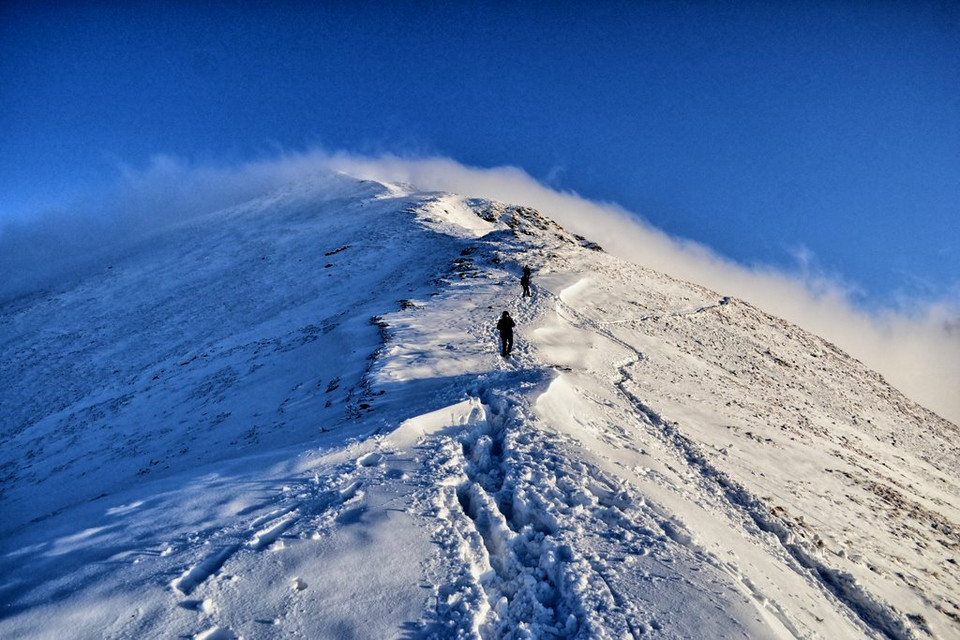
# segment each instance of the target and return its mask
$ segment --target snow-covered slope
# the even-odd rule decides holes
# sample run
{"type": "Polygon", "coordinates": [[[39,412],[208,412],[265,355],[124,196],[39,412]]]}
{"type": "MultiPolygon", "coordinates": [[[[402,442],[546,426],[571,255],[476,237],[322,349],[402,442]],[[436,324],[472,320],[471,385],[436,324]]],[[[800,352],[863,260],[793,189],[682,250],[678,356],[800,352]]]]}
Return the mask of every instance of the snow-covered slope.
{"type": "Polygon", "coordinates": [[[751,637],[755,638],[960,637],[960,500],[958,428],[904,398],[874,373],[822,340],[737,300],[613,258],[532,210],[328,175],[156,236],[82,281],[0,307],[0,465],[0,637],[491,638],[751,637]],[[504,309],[518,321],[514,357],[499,358],[493,324],[504,309]],[[534,270],[534,296],[519,298],[522,265],[534,270]]]}

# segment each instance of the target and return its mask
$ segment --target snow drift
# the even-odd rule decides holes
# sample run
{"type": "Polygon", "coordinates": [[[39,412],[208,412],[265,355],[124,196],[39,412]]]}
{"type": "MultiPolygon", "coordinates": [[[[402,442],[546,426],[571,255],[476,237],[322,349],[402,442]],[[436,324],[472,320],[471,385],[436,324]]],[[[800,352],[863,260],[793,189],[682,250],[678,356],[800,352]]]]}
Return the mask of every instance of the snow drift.
{"type": "Polygon", "coordinates": [[[493,638],[748,637],[767,638],[950,637],[960,632],[958,428],[905,398],[875,373],[831,344],[735,298],[621,261],[533,209],[397,185],[330,176],[302,182],[146,237],[114,262],[58,290],[32,294],[1,306],[0,636],[7,637],[322,637],[493,638]],[[492,327],[503,309],[519,322],[515,358],[500,359],[492,327]],[[534,296],[522,300],[518,280],[524,264],[534,270],[534,296]]]}

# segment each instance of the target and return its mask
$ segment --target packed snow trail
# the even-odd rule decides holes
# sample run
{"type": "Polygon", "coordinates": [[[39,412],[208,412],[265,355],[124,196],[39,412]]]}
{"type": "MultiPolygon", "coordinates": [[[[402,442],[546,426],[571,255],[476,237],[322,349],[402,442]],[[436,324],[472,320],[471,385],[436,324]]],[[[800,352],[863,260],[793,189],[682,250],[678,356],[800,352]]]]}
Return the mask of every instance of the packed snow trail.
{"type": "Polygon", "coordinates": [[[417,308],[414,320],[405,311],[385,318],[391,342],[396,342],[379,370],[383,380],[445,366],[442,362],[427,366],[426,358],[409,355],[433,353],[412,336],[423,327],[439,326],[458,309],[476,310],[459,343],[447,342],[445,348],[459,363],[492,360],[499,373],[481,373],[464,391],[482,404],[485,419],[446,449],[440,463],[452,473],[437,507],[452,523],[441,532],[454,558],[472,557],[470,572],[452,578],[453,586],[439,591],[435,633],[478,633],[485,638],[530,634],[534,637],[637,637],[653,629],[675,638],[698,633],[678,619],[666,624],[677,612],[638,607],[635,598],[644,593],[652,603],[681,602],[697,609],[696,625],[708,622],[721,633],[769,634],[750,617],[751,604],[720,568],[704,566],[704,556],[666,515],[596,466],[576,461],[583,456],[573,441],[541,428],[530,404],[548,388],[556,373],[535,360],[523,327],[534,327],[549,307],[550,296],[540,288],[531,300],[518,299],[515,290],[522,260],[530,242],[511,241],[502,235],[464,250],[469,259],[458,262],[459,281],[450,282],[451,294],[417,308]],[[490,329],[504,306],[518,321],[517,357],[502,362],[497,355],[490,329]],[[689,576],[714,573],[712,592],[701,591],[689,576]],[[633,564],[629,570],[609,564],[612,557],[633,564]],[[733,602],[743,621],[728,612],[733,602]],[[393,366],[396,357],[405,367],[393,366]]]}

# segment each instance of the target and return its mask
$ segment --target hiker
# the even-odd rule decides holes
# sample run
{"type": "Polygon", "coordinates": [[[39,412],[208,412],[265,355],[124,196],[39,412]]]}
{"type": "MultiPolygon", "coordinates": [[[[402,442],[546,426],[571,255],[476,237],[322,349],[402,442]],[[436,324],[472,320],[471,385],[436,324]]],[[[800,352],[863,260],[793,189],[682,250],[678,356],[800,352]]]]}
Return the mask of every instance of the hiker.
{"type": "Polygon", "coordinates": [[[504,311],[496,326],[496,328],[500,335],[501,353],[502,357],[509,357],[513,346],[513,330],[515,323],[507,311],[504,311]]]}
{"type": "Polygon", "coordinates": [[[523,275],[520,282],[523,288],[522,296],[525,297],[531,296],[530,285],[531,271],[528,266],[524,266],[523,271],[523,275]]]}

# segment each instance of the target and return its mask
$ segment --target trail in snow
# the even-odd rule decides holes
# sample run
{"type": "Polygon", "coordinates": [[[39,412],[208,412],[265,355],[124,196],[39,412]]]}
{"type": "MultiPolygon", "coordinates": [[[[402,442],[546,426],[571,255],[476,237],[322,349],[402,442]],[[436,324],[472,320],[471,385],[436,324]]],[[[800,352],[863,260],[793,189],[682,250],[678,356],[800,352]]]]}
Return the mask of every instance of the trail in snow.
{"type": "MultiPolygon", "coordinates": [[[[703,484],[712,486],[715,492],[724,496],[729,505],[742,511],[761,531],[774,534],[784,548],[796,562],[798,571],[806,571],[820,581],[825,589],[835,596],[868,626],[888,638],[901,639],[910,637],[910,632],[889,608],[865,591],[853,577],[824,565],[809,548],[796,540],[788,525],[777,518],[758,498],[713,466],[695,443],[681,433],[675,424],[666,421],[647,405],[629,388],[628,383],[633,382],[631,368],[643,360],[643,352],[608,331],[604,327],[622,322],[642,322],[650,319],[679,318],[718,309],[730,303],[726,297],[716,304],[703,306],[687,311],[658,316],[648,316],[620,321],[596,322],[564,302],[564,294],[582,287],[582,281],[554,296],[558,314],[581,328],[589,328],[632,353],[631,357],[614,364],[617,376],[614,385],[637,410],[638,422],[646,423],[652,432],[677,453],[687,467],[698,472],[703,484]]],[[[784,621],[793,633],[798,633],[785,618],[784,621]]]]}
{"type": "MultiPolygon", "coordinates": [[[[619,314],[612,308],[591,305],[587,315],[572,309],[566,303],[568,297],[574,297],[584,288],[582,281],[558,295],[558,305],[563,307],[560,314],[576,324],[589,327],[594,334],[601,334],[623,347],[630,355],[616,364],[615,386],[636,410],[637,422],[665,445],[664,453],[670,455],[671,450],[680,463],[700,478],[701,498],[712,494],[720,496],[733,511],[741,511],[747,523],[744,534],[759,537],[770,534],[781,550],[778,555],[783,556],[796,572],[840,600],[847,609],[860,619],[864,629],[886,637],[903,638],[930,631],[923,616],[903,616],[881,600],[853,575],[837,568],[835,563],[823,557],[822,541],[818,536],[808,541],[809,529],[801,519],[793,522],[782,520],[783,508],[770,509],[769,498],[762,500],[715,465],[716,455],[708,455],[672,421],[665,419],[637,395],[648,383],[637,380],[636,375],[659,377],[655,367],[664,361],[661,355],[653,362],[631,343],[611,334],[610,328],[642,322],[652,317],[634,318],[621,322],[606,320],[619,314]]],[[[651,318],[660,326],[669,326],[668,321],[680,318],[680,328],[700,317],[723,319],[731,301],[725,299],[719,304],[702,304],[689,312],[665,314],[651,318]]],[[[766,587],[756,591],[756,581],[745,582],[767,606],[783,612],[778,614],[794,635],[803,635],[785,612],[795,607],[787,607],[776,598],[768,599],[771,593],[766,587]]],[[[767,349],[757,348],[756,353],[783,368],[796,367],[795,361],[788,361],[767,349]]],[[[687,428],[697,420],[696,411],[688,411],[687,428]]],[[[604,297],[593,295],[584,299],[594,305],[604,297]]],[[[630,300],[620,300],[614,307],[629,308],[630,300]]],[[[771,437],[756,440],[764,445],[775,441],[771,437]]],[[[704,346],[700,339],[690,337],[696,345],[704,346]]],[[[950,548],[950,542],[944,539],[940,543],[950,548]]],[[[955,609],[956,605],[948,601],[948,606],[955,609]]],[[[727,456],[724,448],[717,452],[727,456]]],[[[732,511],[730,517],[735,520],[737,516],[732,511]]]]}
{"type": "MultiPolygon", "coordinates": [[[[522,250],[499,238],[484,251],[473,247],[460,265],[466,284],[454,283],[456,305],[487,310],[482,322],[471,321],[464,346],[455,345],[456,357],[471,362],[480,355],[461,351],[489,344],[486,359],[497,358],[493,341],[486,339],[502,305],[518,319],[518,357],[497,362],[499,372],[482,374],[466,386],[465,393],[483,406],[483,419],[449,445],[438,445],[438,464],[448,473],[442,493],[434,499],[446,523],[439,535],[452,559],[472,558],[469,573],[454,577],[437,594],[436,618],[426,628],[436,634],[478,633],[484,637],[507,637],[525,633],[547,637],[636,637],[664,627],[655,611],[636,605],[637,592],[646,593],[654,603],[668,597],[700,608],[699,621],[715,618],[717,629],[736,628],[741,624],[725,612],[724,598],[740,598],[732,587],[715,587],[717,593],[702,593],[684,573],[702,572],[703,556],[661,511],[650,507],[630,489],[595,466],[578,462],[573,443],[538,427],[529,403],[547,388],[554,374],[537,362],[523,333],[546,311],[547,292],[539,290],[532,300],[517,299],[512,290],[521,262],[506,259],[522,250]],[[623,568],[613,569],[611,558],[636,564],[629,572],[636,577],[623,581],[623,568]],[[682,556],[687,567],[678,570],[676,564],[682,556]],[[478,260],[485,262],[480,270],[474,269],[478,260]],[[712,603],[704,609],[702,599],[712,603]]],[[[390,321],[392,333],[400,343],[409,340],[402,313],[390,321]]],[[[410,344],[393,354],[402,358],[414,348],[410,344]]],[[[678,636],[695,631],[675,624],[678,636]]],[[[389,363],[383,364],[383,373],[396,373],[389,363]]],[[[430,324],[429,318],[419,317],[417,324],[430,324]]],[[[442,309],[433,309],[439,318],[445,315],[442,309]]],[[[417,312],[428,315],[431,305],[417,312]]]]}

